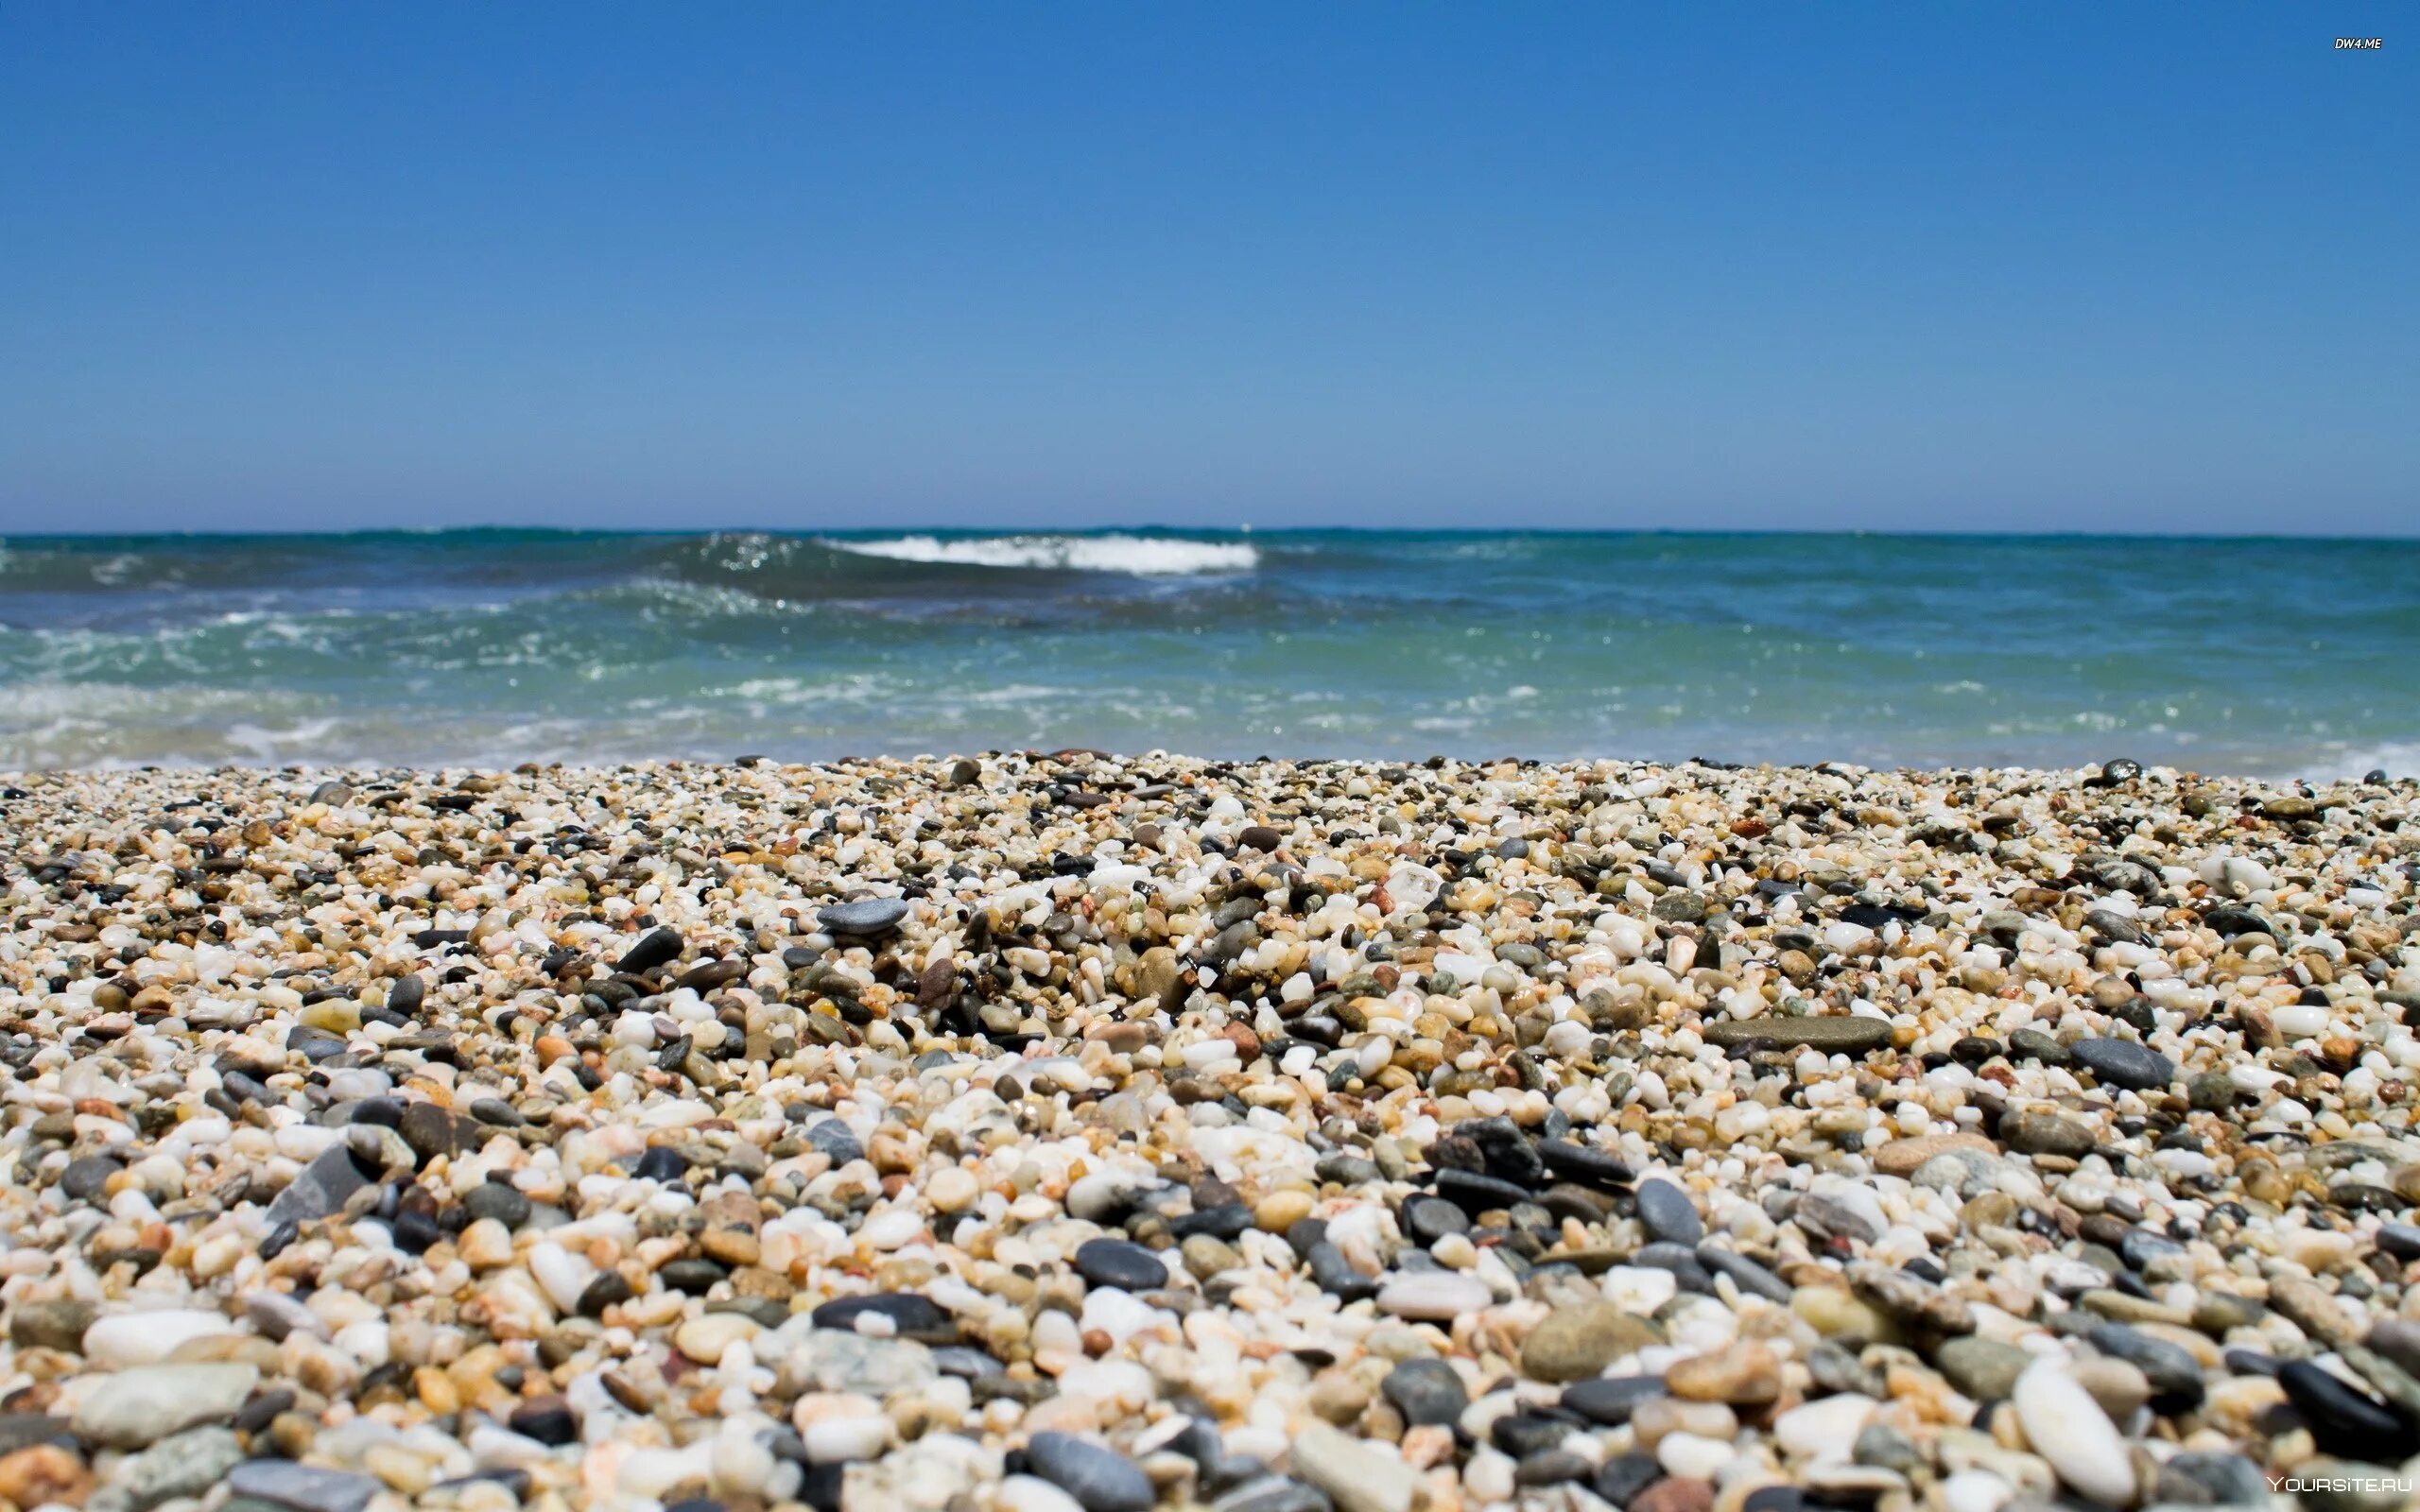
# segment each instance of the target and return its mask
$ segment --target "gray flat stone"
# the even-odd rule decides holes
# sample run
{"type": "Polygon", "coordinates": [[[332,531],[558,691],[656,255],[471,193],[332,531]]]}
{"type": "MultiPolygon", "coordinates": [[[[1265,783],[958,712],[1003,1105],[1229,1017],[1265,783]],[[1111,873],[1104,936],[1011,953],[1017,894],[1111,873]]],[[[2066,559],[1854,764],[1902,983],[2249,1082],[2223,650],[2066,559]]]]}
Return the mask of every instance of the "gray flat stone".
{"type": "Polygon", "coordinates": [[[307,1466],[287,1460],[259,1459],[237,1465],[225,1477],[231,1493],[298,1512],[360,1512],[384,1485],[372,1475],[307,1466]]]}
{"type": "Polygon", "coordinates": [[[1703,1027],[1701,1037],[1708,1043],[1728,1047],[1752,1041],[1768,1041],[1778,1045],[1812,1048],[1825,1054],[1863,1055],[1890,1042],[1893,1026],[1886,1020],[1858,1016],[1809,1016],[1800,1017],[1770,1016],[1745,1020],[1720,1020],[1703,1027]]]}

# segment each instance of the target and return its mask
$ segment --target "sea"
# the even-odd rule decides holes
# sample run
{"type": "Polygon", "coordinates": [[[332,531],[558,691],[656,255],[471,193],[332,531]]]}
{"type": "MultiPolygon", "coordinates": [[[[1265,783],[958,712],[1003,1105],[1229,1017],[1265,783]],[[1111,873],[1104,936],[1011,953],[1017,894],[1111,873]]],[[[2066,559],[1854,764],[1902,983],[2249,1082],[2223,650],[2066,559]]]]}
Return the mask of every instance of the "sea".
{"type": "Polygon", "coordinates": [[[1773,534],[1282,531],[630,533],[464,529],[318,535],[8,536],[0,539],[0,767],[452,765],[940,753],[1077,747],[1236,758],[1499,758],[2073,766],[2118,758],[2274,780],[2420,774],[2420,541],[1773,534]]]}

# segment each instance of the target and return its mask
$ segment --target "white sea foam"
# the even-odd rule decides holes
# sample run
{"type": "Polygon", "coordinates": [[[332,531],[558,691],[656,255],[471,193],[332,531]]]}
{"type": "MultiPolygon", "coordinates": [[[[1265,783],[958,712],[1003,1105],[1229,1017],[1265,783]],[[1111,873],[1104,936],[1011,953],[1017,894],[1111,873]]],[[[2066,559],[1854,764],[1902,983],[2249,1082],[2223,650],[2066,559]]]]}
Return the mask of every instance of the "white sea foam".
{"type": "Polygon", "coordinates": [[[1259,563],[1259,553],[1251,544],[1116,535],[1093,536],[1027,535],[945,540],[926,534],[877,541],[835,541],[832,545],[851,553],[908,561],[999,568],[1043,568],[1147,576],[1177,576],[1250,571],[1259,563]]]}
{"type": "Polygon", "coordinates": [[[2385,770],[2391,778],[2420,776],[2420,743],[2403,742],[2356,747],[2340,745],[2325,752],[2293,764],[2271,763],[2271,769],[2254,773],[2273,781],[2305,780],[2322,782],[2358,779],[2373,770],[2385,770]]]}

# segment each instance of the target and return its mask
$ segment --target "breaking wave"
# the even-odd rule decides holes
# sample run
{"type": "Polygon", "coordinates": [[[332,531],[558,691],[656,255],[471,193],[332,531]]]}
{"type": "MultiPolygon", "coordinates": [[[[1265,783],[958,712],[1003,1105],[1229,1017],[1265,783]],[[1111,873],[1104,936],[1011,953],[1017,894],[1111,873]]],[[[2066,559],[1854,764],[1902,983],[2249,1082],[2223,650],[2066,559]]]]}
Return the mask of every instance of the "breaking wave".
{"type": "Polygon", "coordinates": [[[993,568],[1035,569],[1160,576],[1249,572],[1260,563],[1258,549],[1246,543],[1203,541],[1176,538],[1129,536],[1024,535],[947,539],[930,535],[912,535],[888,540],[834,541],[843,553],[904,561],[993,568]]]}

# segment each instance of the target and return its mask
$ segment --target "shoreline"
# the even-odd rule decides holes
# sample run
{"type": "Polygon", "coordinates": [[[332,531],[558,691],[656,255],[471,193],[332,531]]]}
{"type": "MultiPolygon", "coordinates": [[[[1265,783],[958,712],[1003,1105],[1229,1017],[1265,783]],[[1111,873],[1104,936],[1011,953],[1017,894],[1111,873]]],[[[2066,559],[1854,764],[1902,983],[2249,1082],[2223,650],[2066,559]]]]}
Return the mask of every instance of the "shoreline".
{"type": "Polygon", "coordinates": [[[1783,1512],[1803,1495],[1954,1512],[2231,1500],[2275,1478],[2420,1473],[2420,789],[2411,781],[2290,785],[2151,771],[1196,760],[1061,754],[406,773],[239,768],[18,774],[0,781],[0,1059],[8,1063],[0,1194],[0,1497],[174,1505],[218,1484],[280,1506],[835,1506],[1397,1512],[1512,1505],[1783,1512]]]}

